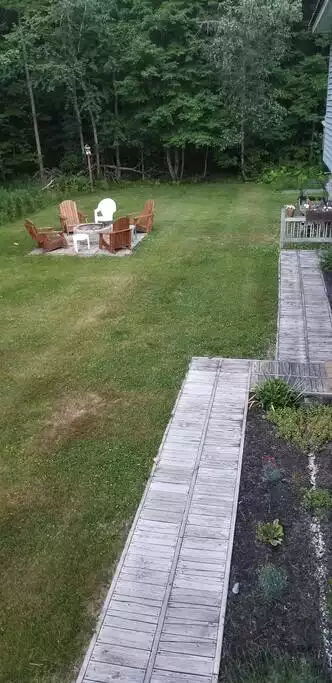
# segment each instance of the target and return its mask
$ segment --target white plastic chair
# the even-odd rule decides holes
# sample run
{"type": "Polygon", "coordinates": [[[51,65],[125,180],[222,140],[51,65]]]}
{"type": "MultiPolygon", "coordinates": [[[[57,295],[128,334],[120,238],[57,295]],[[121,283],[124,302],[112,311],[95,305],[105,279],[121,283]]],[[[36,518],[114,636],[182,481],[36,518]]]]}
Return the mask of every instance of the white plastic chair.
{"type": "Polygon", "coordinates": [[[117,209],[115,201],[110,198],[106,198],[101,201],[95,211],[95,223],[104,223],[113,221],[113,216],[117,209]]]}

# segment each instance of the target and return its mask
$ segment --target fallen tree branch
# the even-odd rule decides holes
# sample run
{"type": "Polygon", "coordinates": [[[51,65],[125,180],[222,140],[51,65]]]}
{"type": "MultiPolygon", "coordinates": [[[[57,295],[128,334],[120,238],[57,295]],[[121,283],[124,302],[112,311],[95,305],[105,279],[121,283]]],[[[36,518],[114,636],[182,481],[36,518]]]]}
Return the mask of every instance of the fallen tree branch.
{"type": "Polygon", "coordinates": [[[55,180],[53,177],[48,183],[46,186],[42,187],[42,190],[45,190],[52,186],[54,184],[55,180]]]}
{"type": "Polygon", "coordinates": [[[119,167],[115,165],[103,165],[103,168],[106,169],[118,170],[132,172],[137,173],[141,175],[147,175],[147,172],[136,168],[126,167],[121,166],[119,167]]]}

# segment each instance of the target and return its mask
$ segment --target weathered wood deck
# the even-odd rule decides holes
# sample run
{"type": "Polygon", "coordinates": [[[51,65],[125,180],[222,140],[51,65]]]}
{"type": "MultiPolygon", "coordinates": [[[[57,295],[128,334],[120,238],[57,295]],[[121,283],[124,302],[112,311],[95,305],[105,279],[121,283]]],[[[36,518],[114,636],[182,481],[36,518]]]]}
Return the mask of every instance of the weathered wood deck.
{"type": "Polygon", "coordinates": [[[289,383],[295,386],[306,395],[317,395],[323,397],[332,396],[332,362],[308,363],[303,363],[292,361],[252,361],[251,380],[251,390],[258,383],[260,383],[267,379],[276,378],[283,378],[289,383]]]}
{"type": "Polygon", "coordinates": [[[241,469],[243,444],[250,380],[250,361],[197,358],[192,361],[160,449],[157,461],[136,516],[104,606],[97,629],[86,655],[77,683],[121,683],[216,683],[218,677],[241,469]]]}
{"type": "Polygon", "coordinates": [[[293,361],[305,363],[332,360],[332,315],[319,262],[317,251],[307,251],[291,250],[281,252],[280,257],[279,292],[279,310],[276,358],[282,361],[293,361]]]}
{"type": "Polygon", "coordinates": [[[267,377],[279,376],[300,383],[304,393],[332,394],[332,317],[316,252],[283,251],[280,258],[280,280],[277,361],[234,360],[217,358],[193,358],[162,442],[155,465],[130,532],[95,632],[77,679],[78,683],[217,683],[220,661],[241,470],[243,445],[249,389],[267,377]]]}

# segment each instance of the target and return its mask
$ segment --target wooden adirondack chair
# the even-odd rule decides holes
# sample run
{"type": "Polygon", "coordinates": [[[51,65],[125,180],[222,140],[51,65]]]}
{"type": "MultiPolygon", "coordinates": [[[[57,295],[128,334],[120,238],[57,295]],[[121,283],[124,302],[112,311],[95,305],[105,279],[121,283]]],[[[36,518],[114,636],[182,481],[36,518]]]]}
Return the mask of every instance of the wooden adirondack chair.
{"type": "Polygon", "coordinates": [[[135,225],[137,232],[150,232],[153,228],[153,224],[155,208],[155,204],[154,200],[148,200],[145,204],[142,212],[138,215],[131,214],[130,219],[131,223],[135,225]]]}
{"type": "Polygon", "coordinates": [[[132,232],[130,225],[129,217],[122,217],[113,223],[113,227],[112,231],[105,233],[100,233],[99,238],[99,248],[108,250],[111,253],[115,253],[118,249],[127,248],[131,249],[132,243],[132,232]]]}
{"type": "Polygon", "coordinates": [[[75,202],[71,200],[64,200],[59,206],[59,212],[60,222],[62,230],[68,234],[74,232],[74,229],[77,225],[82,224],[87,222],[87,218],[86,215],[79,211],[75,202]]]}
{"type": "Polygon", "coordinates": [[[53,228],[43,228],[42,230],[38,230],[34,224],[29,220],[25,220],[24,225],[27,231],[31,237],[37,244],[38,248],[42,248],[46,252],[52,251],[60,248],[64,248],[68,247],[67,241],[63,232],[58,232],[53,228]]]}

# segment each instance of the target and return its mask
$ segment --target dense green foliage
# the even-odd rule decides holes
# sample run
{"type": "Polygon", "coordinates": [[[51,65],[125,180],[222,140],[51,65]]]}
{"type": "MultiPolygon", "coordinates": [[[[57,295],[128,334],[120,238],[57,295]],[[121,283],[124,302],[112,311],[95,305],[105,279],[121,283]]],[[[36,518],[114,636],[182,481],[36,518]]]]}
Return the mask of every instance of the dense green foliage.
{"type": "Polygon", "coordinates": [[[294,163],[303,165],[320,163],[322,130],[321,121],[324,115],[327,74],[327,41],[312,36],[308,24],[313,2],[304,0],[302,17],[300,0],[222,0],[105,0],[7,0],[0,5],[0,178],[3,182],[34,173],[38,168],[44,179],[49,177],[45,170],[57,168],[67,173],[82,171],[86,166],[83,158],[84,142],[92,145],[95,172],[119,179],[124,173],[133,177],[169,175],[175,181],[186,175],[202,177],[221,168],[236,171],[241,167],[243,176],[260,173],[265,166],[294,163]]]}
{"type": "Polygon", "coordinates": [[[279,436],[296,444],[303,450],[307,452],[320,450],[325,445],[332,440],[332,406],[319,404],[310,407],[306,406],[302,406],[296,409],[289,407],[269,411],[268,415],[270,420],[277,426],[279,436]]]}
{"type": "Polygon", "coordinates": [[[332,246],[329,245],[324,247],[321,252],[321,265],[323,270],[329,272],[327,271],[332,271],[332,246]]]}
{"type": "Polygon", "coordinates": [[[327,489],[318,488],[314,489],[306,490],[304,493],[302,502],[305,509],[311,512],[319,518],[323,518],[325,516],[331,511],[332,507],[332,497],[331,492],[327,489]]]}

